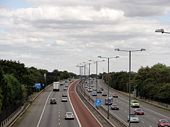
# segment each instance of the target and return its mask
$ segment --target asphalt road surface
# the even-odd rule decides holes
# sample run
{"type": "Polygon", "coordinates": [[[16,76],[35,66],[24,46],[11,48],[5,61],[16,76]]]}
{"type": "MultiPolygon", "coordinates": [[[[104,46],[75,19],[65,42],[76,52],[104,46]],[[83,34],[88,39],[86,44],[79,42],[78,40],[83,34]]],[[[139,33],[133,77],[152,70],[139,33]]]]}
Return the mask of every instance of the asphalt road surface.
{"type": "Polygon", "coordinates": [[[65,85],[64,87],[64,85],[60,87],[60,91],[59,92],[55,91],[57,92],[52,91],[52,87],[51,87],[47,89],[37,98],[23,115],[13,126],[14,127],[79,127],[79,125],[76,118],[76,116],[74,120],[65,120],[65,116],[64,118],[66,112],[69,111],[73,112],[73,111],[68,98],[68,102],[61,102],[61,99],[62,93],[67,93],[67,90],[64,90],[65,85]],[[54,97],[57,99],[57,104],[50,104],[50,98],[51,98],[54,97]]]}
{"type": "MultiPolygon", "coordinates": [[[[167,111],[162,109],[146,103],[142,102],[140,102],[140,108],[142,108],[143,109],[145,114],[143,115],[138,115],[140,122],[138,123],[131,123],[131,127],[157,127],[157,124],[158,120],[164,118],[170,120],[170,111],[167,111]]],[[[112,89],[108,89],[110,90],[110,94],[116,93],[118,96],[118,98],[113,98],[113,103],[116,103],[120,109],[121,110],[110,110],[110,114],[111,114],[117,117],[127,123],[128,126],[128,124],[127,119],[129,111],[129,107],[128,96],[122,94],[112,89]]],[[[108,87],[101,81],[103,80],[99,80],[98,87],[99,88],[103,87],[102,88],[104,89],[105,93],[107,93],[108,87]]],[[[100,94],[98,94],[97,98],[99,98],[103,100],[104,103],[104,99],[108,97],[104,97],[100,94]]],[[[107,110],[107,106],[103,104],[102,106],[107,110]]],[[[95,80],[90,84],[93,84],[95,88],[95,80]]],[[[134,108],[131,108],[131,112],[134,112],[134,108]]],[[[91,94],[92,93],[85,91],[89,94],[91,94]]],[[[97,97],[95,97],[90,96],[94,99],[97,97]]]]}

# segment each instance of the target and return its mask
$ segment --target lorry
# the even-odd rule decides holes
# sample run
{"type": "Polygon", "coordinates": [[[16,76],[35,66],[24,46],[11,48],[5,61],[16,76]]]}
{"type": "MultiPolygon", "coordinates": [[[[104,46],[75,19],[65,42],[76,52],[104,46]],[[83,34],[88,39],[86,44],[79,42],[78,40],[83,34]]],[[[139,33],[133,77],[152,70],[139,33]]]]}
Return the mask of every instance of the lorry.
{"type": "Polygon", "coordinates": [[[53,82],[53,91],[59,91],[60,83],[58,82],[53,82]]]}

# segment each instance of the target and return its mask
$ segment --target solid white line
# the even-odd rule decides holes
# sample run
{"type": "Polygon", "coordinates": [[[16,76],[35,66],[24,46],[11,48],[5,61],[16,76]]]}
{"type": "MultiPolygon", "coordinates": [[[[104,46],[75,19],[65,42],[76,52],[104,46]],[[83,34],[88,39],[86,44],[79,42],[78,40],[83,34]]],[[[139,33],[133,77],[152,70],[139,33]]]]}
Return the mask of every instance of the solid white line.
{"type": "Polygon", "coordinates": [[[68,94],[68,98],[74,113],[76,118],[79,125],[79,127],[83,127],[82,126],[76,113],[72,104],[69,94],[69,92],[68,92],[70,88],[71,84],[75,83],[73,81],[70,85],[69,83],[67,94],[68,94]]]}
{"type": "Polygon", "coordinates": [[[76,90],[75,91],[76,93],[78,98],[80,99],[82,103],[90,113],[94,118],[95,120],[96,118],[96,121],[101,125],[99,126],[103,127],[103,126],[99,121],[94,115],[88,108],[81,99],[78,94],[76,90]]]}
{"type": "Polygon", "coordinates": [[[36,127],[39,127],[40,123],[44,113],[46,106],[48,102],[48,100],[52,92],[53,91],[51,91],[48,96],[46,100],[45,104],[41,113],[38,123],[36,127]]]}

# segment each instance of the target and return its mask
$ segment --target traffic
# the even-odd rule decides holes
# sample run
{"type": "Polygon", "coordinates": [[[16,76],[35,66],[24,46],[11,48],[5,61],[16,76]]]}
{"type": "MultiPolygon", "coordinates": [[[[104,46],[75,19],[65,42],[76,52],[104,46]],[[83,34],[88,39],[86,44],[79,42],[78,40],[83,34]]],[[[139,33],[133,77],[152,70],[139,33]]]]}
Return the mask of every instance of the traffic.
{"type": "MultiPolygon", "coordinates": [[[[95,79],[91,79],[89,84],[89,79],[86,79],[88,80],[84,82],[84,89],[86,89],[86,93],[90,95],[93,100],[97,99],[101,99],[103,103],[102,104],[106,111],[108,110],[108,104],[109,106],[110,111],[109,113],[114,116],[122,120],[128,124],[128,122],[131,122],[131,126],[134,127],[153,127],[157,126],[160,127],[160,120],[163,119],[167,121],[169,121],[170,119],[170,112],[159,108],[140,101],[135,99],[131,99],[130,103],[131,111],[129,115],[128,105],[129,107],[128,98],[129,100],[128,95],[123,94],[113,89],[109,88],[109,97],[107,93],[108,92],[108,88],[106,84],[101,80],[100,80],[98,85],[98,89],[94,88],[96,87],[96,83],[95,79]],[[101,90],[102,88],[102,92],[97,92],[97,93],[94,97],[93,95],[94,91],[99,90],[101,90]],[[89,89],[92,89],[92,91],[89,91],[89,89]],[[161,110],[163,112],[158,112],[161,110]]],[[[169,124],[164,124],[167,125],[169,124]]]]}

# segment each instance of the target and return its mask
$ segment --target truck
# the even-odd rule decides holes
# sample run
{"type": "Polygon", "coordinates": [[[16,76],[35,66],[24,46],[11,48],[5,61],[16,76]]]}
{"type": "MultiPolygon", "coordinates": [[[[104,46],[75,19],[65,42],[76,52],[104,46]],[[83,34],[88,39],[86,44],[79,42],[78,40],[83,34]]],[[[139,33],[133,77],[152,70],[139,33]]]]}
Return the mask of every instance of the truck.
{"type": "Polygon", "coordinates": [[[60,83],[58,82],[53,82],[53,91],[59,91],[60,83]]]}

